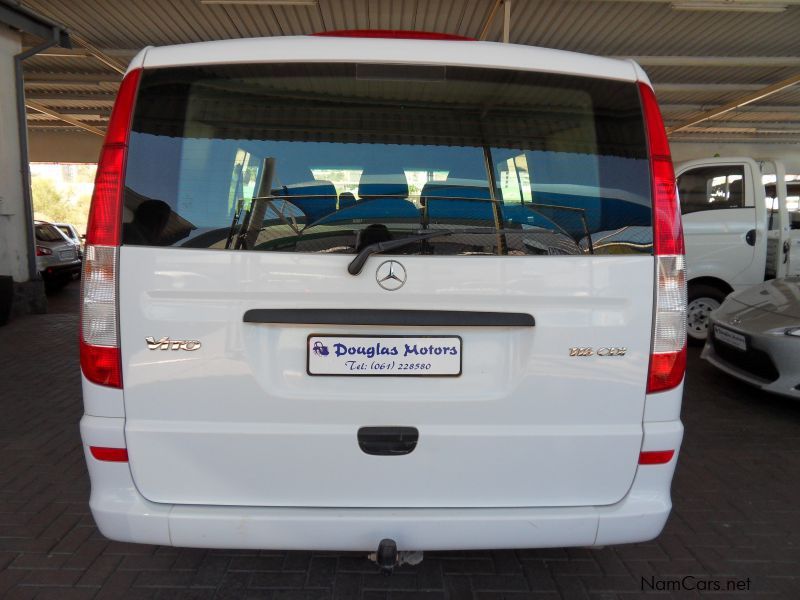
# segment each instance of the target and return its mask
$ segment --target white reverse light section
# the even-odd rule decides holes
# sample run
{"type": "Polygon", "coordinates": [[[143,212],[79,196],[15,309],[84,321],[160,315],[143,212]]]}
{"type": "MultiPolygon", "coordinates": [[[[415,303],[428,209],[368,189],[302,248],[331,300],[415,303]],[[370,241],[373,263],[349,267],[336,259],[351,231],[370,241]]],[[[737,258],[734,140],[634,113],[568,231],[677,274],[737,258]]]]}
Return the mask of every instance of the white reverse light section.
{"type": "Polygon", "coordinates": [[[111,347],[118,347],[117,299],[116,276],[118,257],[118,248],[109,246],[87,245],[85,254],[82,277],[82,304],[81,323],[83,340],[89,345],[111,347]]]}
{"type": "Polygon", "coordinates": [[[657,257],[657,274],[658,280],[656,292],[656,306],[653,348],[653,353],[659,353],[676,352],[682,350],[686,342],[687,320],[686,312],[687,294],[685,271],[685,257],[681,255],[662,255],[657,257]]]}

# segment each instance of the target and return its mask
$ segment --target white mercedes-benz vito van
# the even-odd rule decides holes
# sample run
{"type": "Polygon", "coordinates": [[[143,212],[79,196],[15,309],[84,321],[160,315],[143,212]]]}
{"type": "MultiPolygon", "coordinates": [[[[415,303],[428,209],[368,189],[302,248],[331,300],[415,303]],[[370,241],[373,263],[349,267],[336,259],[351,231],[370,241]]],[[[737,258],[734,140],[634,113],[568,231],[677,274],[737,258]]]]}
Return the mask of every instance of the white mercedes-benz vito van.
{"type": "Polygon", "coordinates": [[[133,60],[120,88],[100,158],[87,235],[82,295],[81,358],[85,412],[80,426],[92,484],[90,507],[101,532],[114,540],[198,547],[371,550],[392,539],[399,550],[576,546],[643,541],[659,534],[671,509],[670,486],[683,430],[679,417],[685,361],[684,247],[674,177],[665,131],[651,85],[636,63],[516,45],[449,40],[291,37],[235,40],[145,49],[133,60]]]}

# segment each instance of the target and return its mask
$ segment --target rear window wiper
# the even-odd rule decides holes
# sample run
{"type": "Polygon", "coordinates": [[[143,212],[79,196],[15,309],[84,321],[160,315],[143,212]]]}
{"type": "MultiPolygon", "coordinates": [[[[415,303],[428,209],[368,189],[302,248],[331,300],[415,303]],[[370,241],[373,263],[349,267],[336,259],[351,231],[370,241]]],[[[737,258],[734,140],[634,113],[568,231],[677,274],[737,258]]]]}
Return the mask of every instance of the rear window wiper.
{"type": "Polygon", "coordinates": [[[370,244],[361,249],[352,261],[348,264],[348,271],[351,275],[355,275],[359,274],[370,255],[396,249],[421,241],[433,238],[458,234],[469,234],[480,233],[495,234],[502,230],[491,228],[471,228],[469,229],[446,229],[431,231],[424,233],[405,237],[400,239],[383,241],[370,244]]]}

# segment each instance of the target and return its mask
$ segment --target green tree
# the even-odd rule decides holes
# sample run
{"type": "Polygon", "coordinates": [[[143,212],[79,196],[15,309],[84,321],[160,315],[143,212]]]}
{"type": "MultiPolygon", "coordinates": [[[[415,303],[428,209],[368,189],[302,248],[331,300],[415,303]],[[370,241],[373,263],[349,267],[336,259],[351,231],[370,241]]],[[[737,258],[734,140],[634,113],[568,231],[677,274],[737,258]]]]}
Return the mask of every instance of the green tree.
{"type": "Polygon", "coordinates": [[[70,223],[77,226],[81,231],[85,226],[88,216],[91,197],[86,194],[73,198],[68,198],[61,194],[52,180],[42,176],[33,176],[31,183],[34,211],[39,214],[56,222],[70,223]]]}

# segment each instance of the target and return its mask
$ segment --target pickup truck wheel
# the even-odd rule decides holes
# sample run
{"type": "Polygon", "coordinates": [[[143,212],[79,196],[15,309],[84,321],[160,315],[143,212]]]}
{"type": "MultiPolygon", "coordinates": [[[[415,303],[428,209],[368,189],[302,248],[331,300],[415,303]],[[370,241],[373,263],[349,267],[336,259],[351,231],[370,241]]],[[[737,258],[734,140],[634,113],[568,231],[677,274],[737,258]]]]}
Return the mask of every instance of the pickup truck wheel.
{"type": "Polygon", "coordinates": [[[710,285],[690,285],[688,291],[687,322],[687,332],[688,342],[693,345],[700,345],[704,344],[708,334],[709,320],[710,313],[720,307],[725,298],[726,294],[720,289],[710,285]]]}

